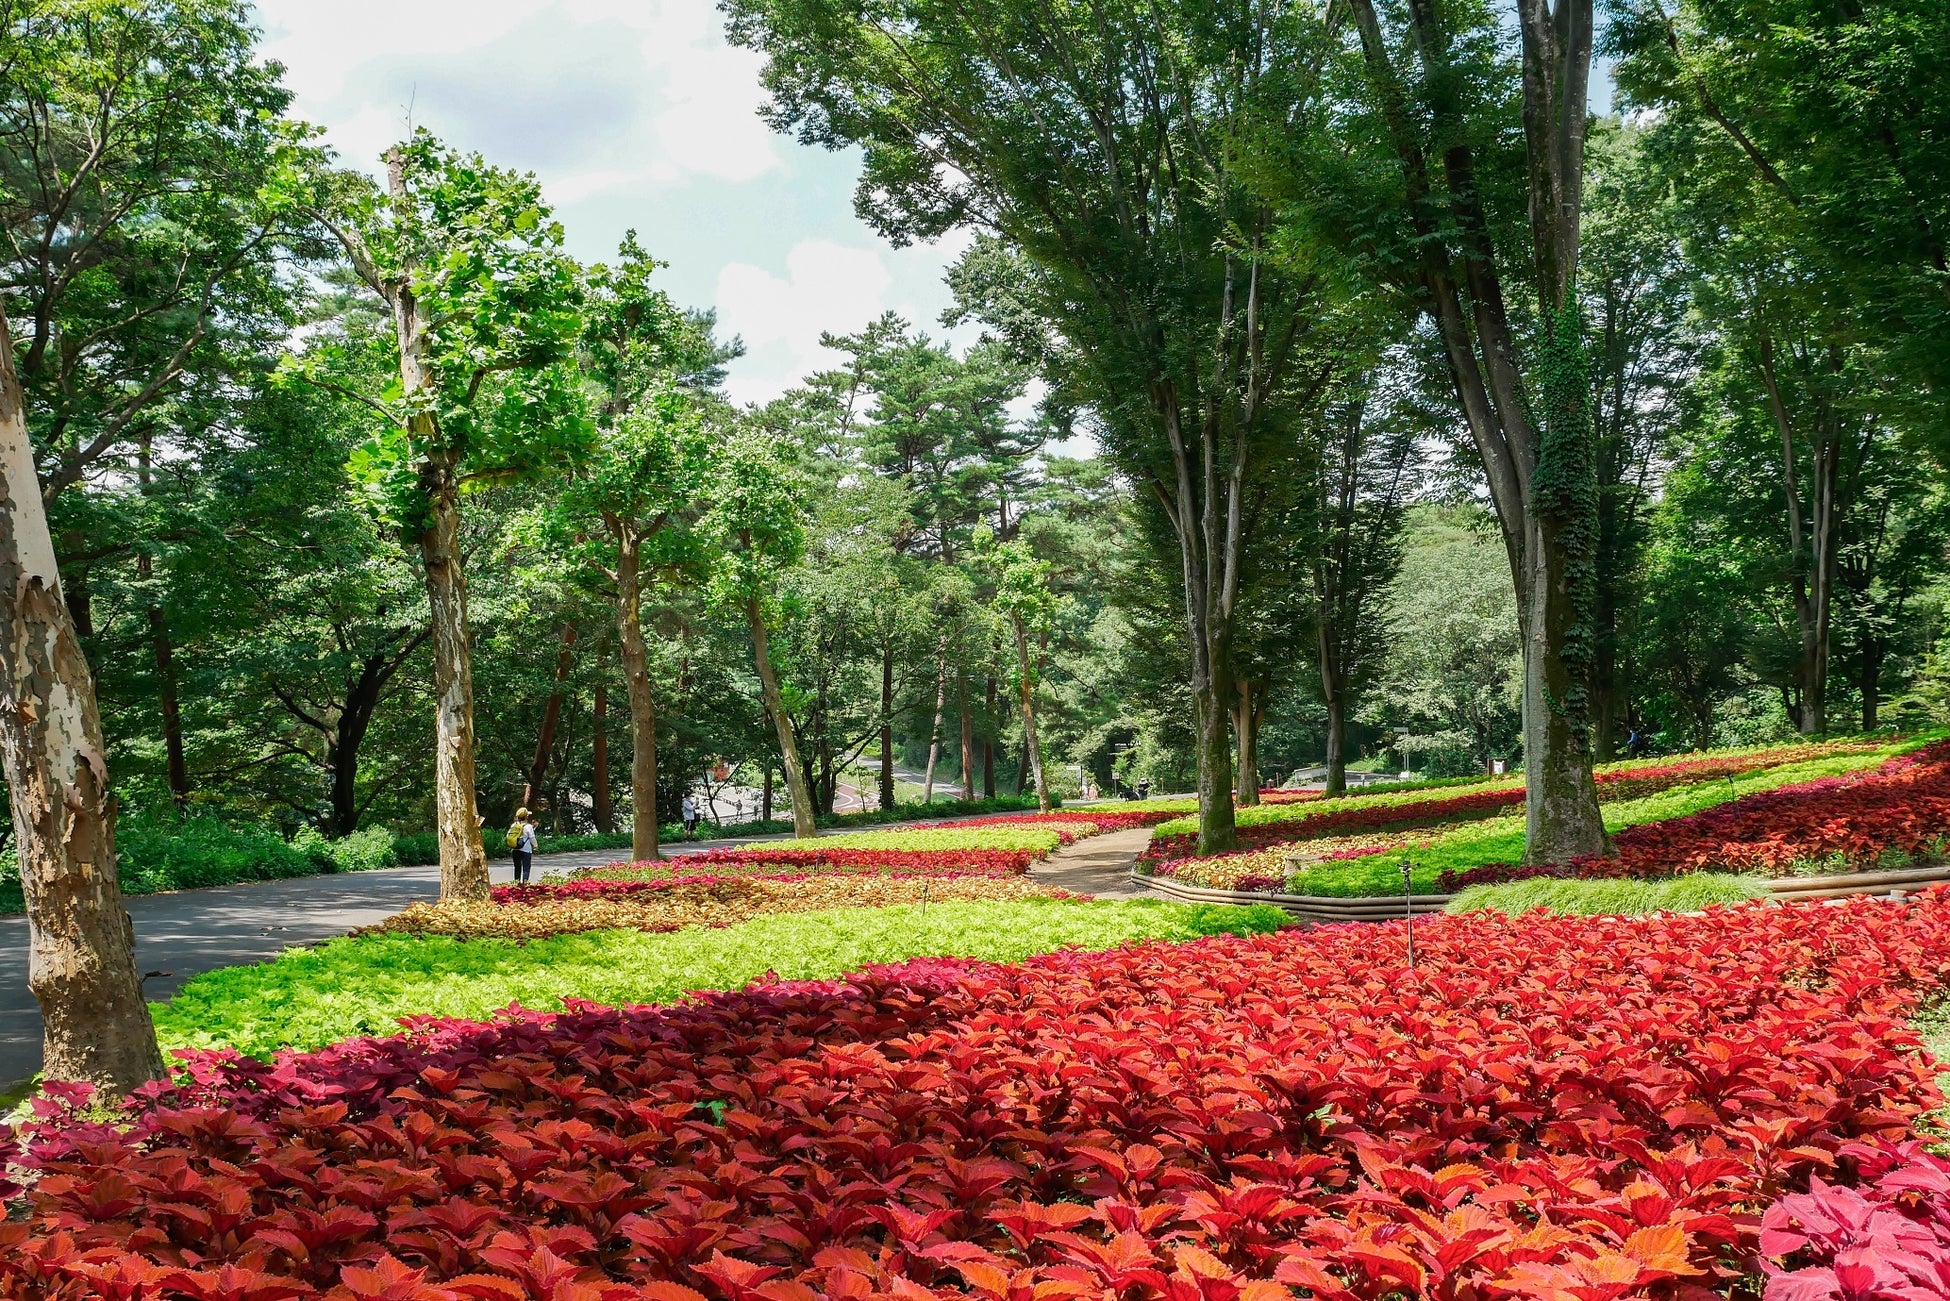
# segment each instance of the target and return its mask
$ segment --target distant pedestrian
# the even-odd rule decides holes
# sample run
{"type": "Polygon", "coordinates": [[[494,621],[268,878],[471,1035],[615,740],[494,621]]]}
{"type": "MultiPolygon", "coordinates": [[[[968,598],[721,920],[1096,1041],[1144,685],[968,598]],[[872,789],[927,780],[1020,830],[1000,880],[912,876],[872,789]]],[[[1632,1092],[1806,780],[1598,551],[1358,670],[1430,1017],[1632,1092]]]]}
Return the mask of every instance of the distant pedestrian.
{"type": "Polygon", "coordinates": [[[1150,785],[1148,779],[1139,782],[1137,789],[1138,800],[1149,799],[1150,785]]]}
{"type": "Polygon", "coordinates": [[[1649,747],[1649,743],[1643,733],[1638,728],[1634,727],[1629,734],[1626,747],[1628,757],[1634,759],[1641,757],[1649,747]]]}
{"type": "Polygon", "coordinates": [[[510,845],[514,862],[515,880],[517,884],[526,884],[530,882],[533,858],[537,846],[538,826],[536,817],[529,809],[523,808],[517,811],[515,824],[510,830],[510,845]]]}
{"type": "Polygon", "coordinates": [[[687,839],[695,839],[699,818],[696,802],[692,796],[687,794],[683,798],[681,804],[681,812],[684,834],[687,839]]]}

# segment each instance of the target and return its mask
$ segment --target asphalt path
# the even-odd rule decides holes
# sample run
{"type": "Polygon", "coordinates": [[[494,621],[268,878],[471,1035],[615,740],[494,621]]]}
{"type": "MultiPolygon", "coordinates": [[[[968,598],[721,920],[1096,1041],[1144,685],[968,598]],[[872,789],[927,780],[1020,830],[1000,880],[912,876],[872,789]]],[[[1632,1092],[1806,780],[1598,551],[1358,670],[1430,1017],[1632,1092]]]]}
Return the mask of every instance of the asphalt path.
{"type": "MultiPolygon", "coordinates": [[[[431,865],[342,874],[313,876],[127,898],[135,929],[137,969],[145,974],[144,993],[152,1002],[170,997],[189,978],[216,968],[269,960],[290,948],[316,944],[385,919],[412,903],[438,898],[439,868],[431,865]]],[[[39,1071],[43,1021],[28,987],[28,940],[24,916],[0,916],[0,1094],[39,1071]]],[[[598,850],[542,855],[535,859],[536,874],[617,862],[625,851],[598,850]]],[[[662,846],[667,857],[785,837],[768,836],[735,840],[684,842],[662,846]]],[[[490,873],[497,885],[512,881],[512,865],[506,860],[490,860],[490,873]]],[[[1076,882],[1051,882],[1086,893],[1082,877],[1076,882]]]]}

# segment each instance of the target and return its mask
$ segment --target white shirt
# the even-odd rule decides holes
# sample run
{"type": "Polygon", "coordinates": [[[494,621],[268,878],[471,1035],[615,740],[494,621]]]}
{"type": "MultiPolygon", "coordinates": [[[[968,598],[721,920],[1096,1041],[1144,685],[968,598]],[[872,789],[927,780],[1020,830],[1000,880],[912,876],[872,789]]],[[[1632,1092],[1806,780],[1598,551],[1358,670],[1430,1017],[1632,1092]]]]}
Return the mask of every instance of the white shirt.
{"type": "Polygon", "coordinates": [[[520,837],[516,847],[519,850],[532,853],[536,848],[537,841],[536,828],[533,823],[524,823],[520,837]]]}
{"type": "Polygon", "coordinates": [[[682,814],[684,818],[688,819],[695,816],[695,804],[693,799],[687,796],[682,801],[682,814]]]}

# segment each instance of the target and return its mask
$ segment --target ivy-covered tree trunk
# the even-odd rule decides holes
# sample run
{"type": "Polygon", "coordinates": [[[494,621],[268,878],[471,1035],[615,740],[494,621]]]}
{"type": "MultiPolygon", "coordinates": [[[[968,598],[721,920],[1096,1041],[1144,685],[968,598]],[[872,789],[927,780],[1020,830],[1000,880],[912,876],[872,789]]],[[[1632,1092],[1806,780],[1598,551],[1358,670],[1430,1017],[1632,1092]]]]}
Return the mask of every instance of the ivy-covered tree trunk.
{"type": "Polygon", "coordinates": [[[0,743],[9,790],[29,932],[28,985],[44,1013],[44,1073],[49,1080],[88,1081],[117,1097],[163,1075],[163,1064],[135,968],[133,927],[120,895],[114,836],[114,812],[94,683],[62,592],[4,311],[0,311],[0,743]]]}
{"type": "Polygon", "coordinates": [[[639,862],[660,859],[660,816],[657,797],[656,715],[648,668],[648,653],[641,626],[640,540],[633,529],[622,527],[617,538],[617,611],[620,655],[627,688],[632,744],[631,787],[632,811],[632,858],[639,862]]]}
{"type": "Polygon", "coordinates": [[[745,609],[766,711],[775,726],[792,805],[795,838],[810,838],[817,835],[812,793],[807,780],[792,722],[785,706],[776,668],[770,655],[769,636],[760,602],[754,598],[745,600],[745,609]]]}

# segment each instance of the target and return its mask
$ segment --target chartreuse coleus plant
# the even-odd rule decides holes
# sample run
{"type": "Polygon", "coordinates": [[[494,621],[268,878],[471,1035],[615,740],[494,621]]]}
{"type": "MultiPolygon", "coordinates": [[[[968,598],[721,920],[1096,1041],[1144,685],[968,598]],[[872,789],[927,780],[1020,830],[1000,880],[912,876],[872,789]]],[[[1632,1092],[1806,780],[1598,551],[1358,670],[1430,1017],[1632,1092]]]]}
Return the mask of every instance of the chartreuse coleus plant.
{"type": "Polygon", "coordinates": [[[726,928],[697,928],[666,934],[602,931],[524,941],[385,934],[335,940],[316,949],[293,950],[271,963],[221,969],[194,978],[171,1000],[152,1009],[165,1045],[222,1046],[262,1055],[287,1046],[313,1048],[357,1034],[389,1033],[408,1016],[486,1017],[511,1003],[552,1011],[570,999],[617,1005],[667,1001],[697,989],[734,989],[770,972],[784,978],[829,978],[860,966],[922,955],[949,955],[1008,961],[1064,947],[1099,949],[1143,938],[1184,939],[1221,932],[1252,933],[1288,924],[1279,909],[1192,906],[1153,900],[1086,902],[1039,899],[1007,902],[970,901],[767,916],[726,928]]]}

